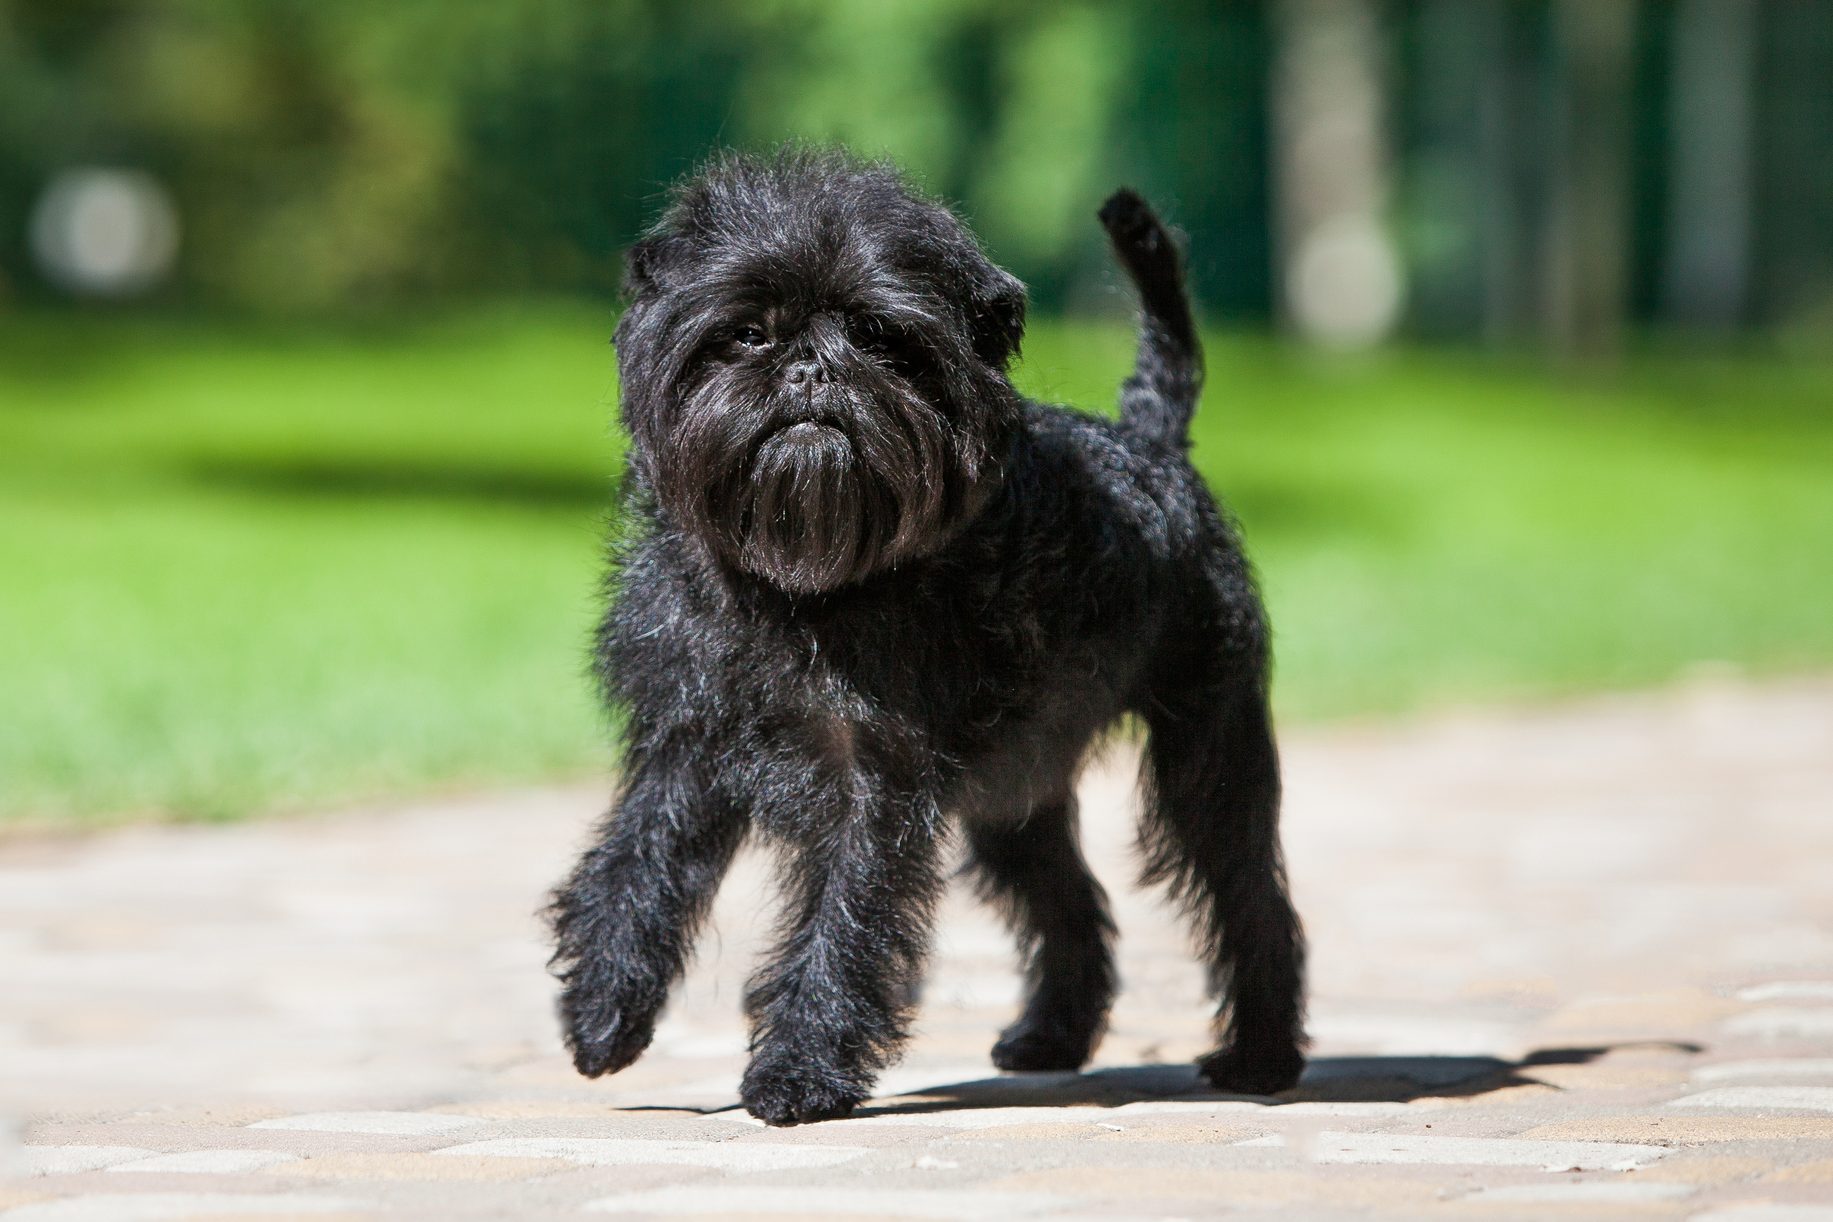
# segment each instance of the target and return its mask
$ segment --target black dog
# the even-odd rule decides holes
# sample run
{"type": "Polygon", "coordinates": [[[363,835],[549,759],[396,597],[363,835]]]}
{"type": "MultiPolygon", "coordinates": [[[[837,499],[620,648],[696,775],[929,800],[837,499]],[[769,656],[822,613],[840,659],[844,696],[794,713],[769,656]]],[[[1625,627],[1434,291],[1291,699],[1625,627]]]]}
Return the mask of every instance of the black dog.
{"type": "Polygon", "coordinates": [[[1147,726],[1145,879],[1166,884],[1191,914],[1221,1009],[1222,1044],[1200,1067],[1223,1090],[1266,1095],[1293,1086],[1301,1070],[1302,933],[1286,892],[1276,829],[1280,782],[1267,708],[1267,628],[1243,552],[1183,451],[1202,372],[1178,258],[1165,231],[1137,194],[1116,193],[1100,216],[1144,303],[1139,355],[1115,424],[1022,400],[1005,374],[1024,332],[1025,288],[989,261],[954,214],[908,189],[893,170],[836,154],[791,151],[766,159],[726,157],[680,187],[660,225],[629,252],[630,304],[617,329],[624,421],[632,438],[623,545],[597,659],[610,701],[626,715],[627,759],[618,806],[553,903],[564,1029],[578,1069],[590,1077],[624,1068],[642,1053],[729,861],[752,828],[779,850],[788,902],[778,946],[747,992],[753,1056],[740,1090],[747,1109],[772,1125],[844,1116],[905,1042],[939,893],[949,818],[963,828],[973,877],[1010,920],[1025,956],[1029,1000],[991,1052],[1003,1070],[1071,1070],[1085,1064],[1102,1033],[1116,983],[1107,903],[1078,850],[1073,781],[1089,744],[1125,712],[1147,726]]]}

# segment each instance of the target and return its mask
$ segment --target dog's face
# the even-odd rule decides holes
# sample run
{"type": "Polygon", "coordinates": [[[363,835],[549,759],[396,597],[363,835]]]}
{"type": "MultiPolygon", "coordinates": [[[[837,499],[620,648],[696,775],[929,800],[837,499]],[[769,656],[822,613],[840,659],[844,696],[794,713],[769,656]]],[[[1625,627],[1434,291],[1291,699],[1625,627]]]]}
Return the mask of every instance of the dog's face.
{"type": "Polygon", "coordinates": [[[633,299],[617,330],[623,416],[634,442],[635,469],[667,516],[701,540],[723,561],[799,596],[826,591],[938,549],[977,511],[998,481],[998,464],[1021,406],[1004,373],[1024,331],[1024,286],[989,261],[956,217],[907,189],[891,171],[828,154],[790,153],[766,160],[730,157],[681,187],[660,226],[631,251],[627,273],[633,299]]]}

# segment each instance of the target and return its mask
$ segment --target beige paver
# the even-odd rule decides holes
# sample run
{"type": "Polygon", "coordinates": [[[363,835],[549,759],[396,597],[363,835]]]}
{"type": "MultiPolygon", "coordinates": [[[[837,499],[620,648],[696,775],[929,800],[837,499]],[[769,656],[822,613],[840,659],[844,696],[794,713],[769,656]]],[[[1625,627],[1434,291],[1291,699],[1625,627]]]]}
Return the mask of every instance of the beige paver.
{"type": "Polygon", "coordinates": [[[1824,1159],[1778,1169],[1764,1178],[1771,1181],[1826,1185],[1833,1185],[1833,1159],[1824,1159]]]}
{"type": "Polygon", "coordinates": [[[290,1218],[312,1218],[314,1222],[362,1217],[364,1203],[335,1197],[311,1197],[294,1194],[145,1192],[141,1193],[96,1193],[46,1200],[17,1207],[4,1215],[11,1222],[182,1222],[206,1218],[226,1222],[239,1218],[259,1218],[266,1222],[283,1222],[290,1218]]]}
{"type": "Polygon", "coordinates": [[[586,1209],[596,1212],[658,1214],[728,1215],[738,1217],[776,1216],[794,1218],[835,1215],[864,1218],[994,1219],[1039,1216],[1067,1202],[1067,1198],[1052,1195],[930,1190],[926,1189],[740,1188],[709,1186],[659,1189],[604,1198],[588,1203],[586,1209]]]}
{"type": "Polygon", "coordinates": [[[1744,1141],[1833,1143],[1833,1120],[1796,1117],[1753,1117],[1738,1115],[1711,1118],[1664,1116],[1651,1109],[1648,1113],[1625,1116],[1615,1115],[1550,1123],[1528,1130],[1521,1135],[1532,1139],[1596,1141],[1634,1141],[1680,1145],[1715,1144],[1744,1141]]]}
{"type": "Polygon", "coordinates": [[[1673,1100],[1672,1107],[1684,1108],[1775,1111],[1796,1111],[1833,1113],[1833,1086],[1742,1086],[1716,1088],[1673,1100]]]}
{"type": "Polygon", "coordinates": [[[1312,934],[1314,1060],[1303,1085],[1277,1106],[1209,1095],[1187,1060],[1206,1046],[1200,975],[1165,907],[1130,887],[1130,753],[1121,745],[1083,782],[1086,851],[1115,898],[1126,991],[1088,1074],[1000,1077],[984,1056],[1018,996],[1007,935],[963,894],[949,897],[915,1043],[857,1120],[767,1132],[734,1108],[743,1058],[742,981],[767,931],[770,887],[757,857],[742,858],[692,972],[644,1061],[602,1082],[578,1079],[558,1048],[538,908],[602,807],[601,787],[547,790],[217,827],[148,827],[0,844],[0,1222],[213,1218],[552,1218],[605,1212],[658,1216],[980,1217],[1683,1218],[1808,1222],[1833,1204],[1833,677],[1745,685],[1717,680],[1642,695],[1287,734],[1288,853],[1296,897],[1312,934]]]}
{"type": "Polygon", "coordinates": [[[470,1180],[523,1181],[572,1168],[571,1162],[553,1158],[453,1157],[443,1150],[432,1153],[386,1153],[362,1152],[319,1155],[274,1168],[273,1175],[329,1181],[433,1181],[456,1182],[470,1180]]]}
{"type": "Polygon", "coordinates": [[[63,1175],[105,1168],[117,1164],[135,1161],[151,1155],[151,1151],[134,1147],[70,1144],[66,1145],[36,1145],[26,1147],[23,1160],[25,1173],[39,1175],[63,1175]]]}
{"type": "Polygon", "coordinates": [[[1701,1154],[1682,1151],[1645,1174],[1647,1178],[1700,1185],[1725,1185],[1756,1180],[1775,1169],[1777,1164],[1773,1152],[1762,1156],[1747,1155],[1701,1154]]]}
{"type": "Polygon", "coordinates": [[[299,1161],[299,1156],[280,1151],[231,1148],[192,1150],[156,1155],[128,1162],[112,1164],[106,1168],[112,1173],[141,1173],[207,1175],[238,1174],[257,1171],[267,1171],[281,1164],[299,1161]]]}
{"type": "Polygon", "coordinates": [[[485,1123],[480,1119],[464,1115],[389,1111],[324,1113],[272,1118],[252,1123],[249,1128],[394,1136],[419,1136],[454,1132],[485,1123]]]}
{"type": "Polygon", "coordinates": [[[1301,1203],[1307,1207],[1399,1209],[1416,1209],[1429,1206],[1441,1197],[1439,1186],[1427,1180],[1369,1173],[1343,1174],[1341,1169],[1271,1170],[1216,1170],[1198,1167],[1180,1168],[1176,1174],[1143,1175],[1123,1166],[1055,1168],[1009,1176],[994,1182],[991,1188],[1069,1193],[1095,1201],[1138,1202],[1148,1216],[1168,1210],[1176,1217],[1193,1205],[1207,1202],[1254,1208],[1276,1208],[1301,1203]]]}

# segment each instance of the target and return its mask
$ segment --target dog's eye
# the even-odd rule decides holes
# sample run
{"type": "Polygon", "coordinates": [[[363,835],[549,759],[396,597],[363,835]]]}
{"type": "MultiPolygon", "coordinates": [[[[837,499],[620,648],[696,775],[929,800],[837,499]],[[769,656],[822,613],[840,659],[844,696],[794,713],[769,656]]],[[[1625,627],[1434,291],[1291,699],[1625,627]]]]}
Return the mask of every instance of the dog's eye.
{"type": "Polygon", "coordinates": [[[755,326],[743,326],[734,331],[732,337],[733,341],[741,347],[749,349],[760,349],[768,346],[770,342],[769,335],[762,329],[755,326]]]}
{"type": "Polygon", "coordinates": [[[851,318],[847,323],[848,338],[859,349],[880,356],[889,355],[898,345],[898,336],[877,319],[865,318],[851,318]]]}

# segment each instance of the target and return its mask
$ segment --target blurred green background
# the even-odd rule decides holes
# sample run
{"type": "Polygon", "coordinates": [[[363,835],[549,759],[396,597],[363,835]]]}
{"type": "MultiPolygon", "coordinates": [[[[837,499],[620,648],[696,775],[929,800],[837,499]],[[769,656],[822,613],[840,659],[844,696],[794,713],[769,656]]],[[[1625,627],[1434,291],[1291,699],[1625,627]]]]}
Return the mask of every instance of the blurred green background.
{"type": "Polygon", "coordinates": [[[1243,519],[1277,625],[1280,709],[1288,722],[1663,682],[1702,667],[1763,672],[1833,663],[1833,657],[1833,0],[1271,0],[1267,3],[452,3],[447,0],[0,0],[0,822],[205,817],[601,773],[612,757],[583,669],[619,455],[612,353],[619,252],[654,214],[666,183],[717,146],[830,140],[894,158],[968,215],[994,255],[1032,285],[1034,321],[1016,377],[1027,392],[1105,412],[1130,361],[1127,303],[1091,215],[1114,184],[1137,184],[1187,233],[1212,356],[1194,456],[1243,519]]]}

